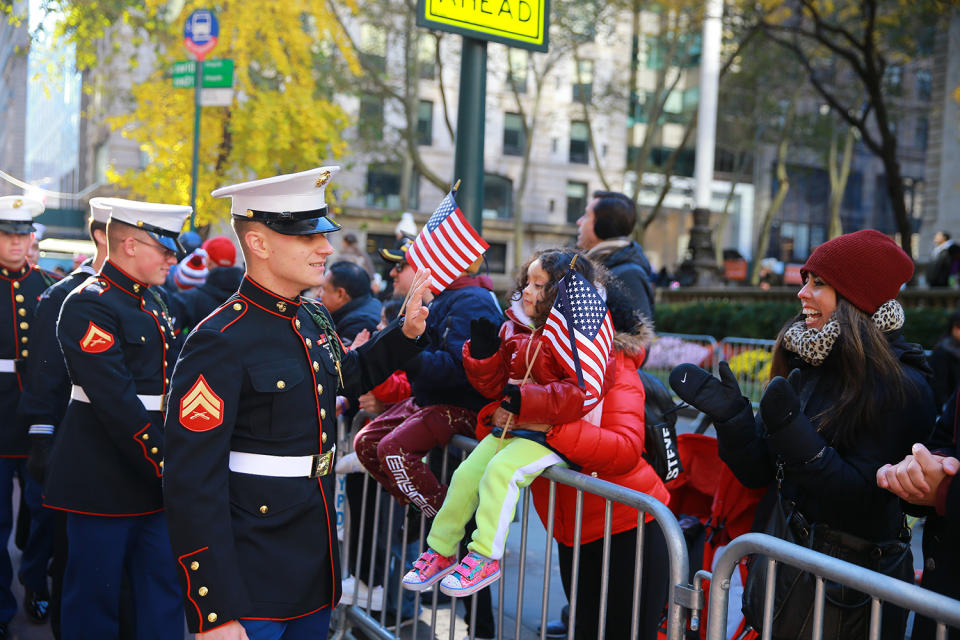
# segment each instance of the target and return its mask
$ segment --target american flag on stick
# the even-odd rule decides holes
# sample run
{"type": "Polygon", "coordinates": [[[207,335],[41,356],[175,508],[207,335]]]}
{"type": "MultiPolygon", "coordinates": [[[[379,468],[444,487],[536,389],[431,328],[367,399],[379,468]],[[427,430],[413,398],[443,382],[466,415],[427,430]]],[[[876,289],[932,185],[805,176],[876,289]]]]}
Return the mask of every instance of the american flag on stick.
{"type": "Polygon", "coordinates": [[[447,194],[408,250],[407,259],[416,270],[427,268],[431,270],[432,277],[431,290],[436,294],[440,293],[463,273],[466,268],[485,252],[490,246],[471,226],[454,199],[455,189],[447,194]]]}
{"type": "Polygon", "coordinates": [[[582,275],[570,268],[558,286],[556,298],[544,328],[544,335],[554,347],[567,371],[578,379],[578,384],[587,391],[584,407],[587,411],[597,404],[602,394],[605,371],[612,345],[614,332],[611,317],[605,303],[596,290],[582,275]]]}

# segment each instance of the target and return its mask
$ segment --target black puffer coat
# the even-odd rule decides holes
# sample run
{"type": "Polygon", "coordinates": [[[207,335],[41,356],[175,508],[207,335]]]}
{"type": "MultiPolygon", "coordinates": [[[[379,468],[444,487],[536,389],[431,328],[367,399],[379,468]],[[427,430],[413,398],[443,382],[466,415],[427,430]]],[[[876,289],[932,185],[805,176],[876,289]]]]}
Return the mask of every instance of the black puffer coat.
{"type": "MultiPolygon", "coordinates": [[[[902,523],[900,502],[893,494],[876,486],[876,471],[882,464],[899,462],[909,454],[914,443],[925,441],[933,430],[936,414],[929,378],[930,371],[920,348],[905,342],[898,330],[885,334],[900,362],[906,377],[905,402],[898,410],[887,411],[883,419],[863,430],[853,447],[831,446],[831,433],[821,433],[816,428],[821,422],[818,416],[832,407],[838,398],[840,388],[836,354],[831,354],[820,367],[809,366],[797,357],[791,358],[790,366],[801,368],[801,396],[808,385],[815,385],[804,412],[809,421],[801,416],[770,436],[759,414],[755,418],[749,404],[733,420],[717,424],[720,456],[744,485],[755,489],[774,483],[778,456],[784,461],[783,495],[797,501],[798,508],[812,523],[823,522],[834,528],[877,542],[895,539],[902,523]]],[[[880,403],[890,396],[890,390],[869,382],[865,388],[880,403]]]]}

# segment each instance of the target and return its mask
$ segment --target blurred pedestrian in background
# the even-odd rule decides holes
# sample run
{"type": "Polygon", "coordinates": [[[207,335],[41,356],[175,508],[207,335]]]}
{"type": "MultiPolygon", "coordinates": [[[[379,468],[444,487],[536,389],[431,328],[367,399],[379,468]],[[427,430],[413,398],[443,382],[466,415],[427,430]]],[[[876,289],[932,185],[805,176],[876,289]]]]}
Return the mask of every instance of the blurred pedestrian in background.
{"type": "Polygon", "coordinates": [[[938,411],[942,410],[943,403],[957,390],[960,379],[960,309],[951,314],[944,333],[932,352],[930,362],[933,372],[932,387],[938,411]]]}

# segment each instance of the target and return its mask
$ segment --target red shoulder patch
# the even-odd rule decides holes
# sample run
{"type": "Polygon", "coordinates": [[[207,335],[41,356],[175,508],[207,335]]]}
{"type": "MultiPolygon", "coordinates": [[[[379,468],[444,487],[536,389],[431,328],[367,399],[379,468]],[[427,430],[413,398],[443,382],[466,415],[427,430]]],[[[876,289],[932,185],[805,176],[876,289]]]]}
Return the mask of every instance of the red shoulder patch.
{"type": "Polygon", "coordinates": [[[202,432],[210,430],[222,424],[224,402],[212,389],[201,374],[191,389],[181,398],[179,418],[182,425],[189,430],[196,432],[202,432]]]}
{"type": "Polygon", "coordinates": [[[89,353],[101,353],[109,349],[115,342],[114,336],[91,321],[85,334],[80,341],[80,346],[83,351],[89,353]]]}

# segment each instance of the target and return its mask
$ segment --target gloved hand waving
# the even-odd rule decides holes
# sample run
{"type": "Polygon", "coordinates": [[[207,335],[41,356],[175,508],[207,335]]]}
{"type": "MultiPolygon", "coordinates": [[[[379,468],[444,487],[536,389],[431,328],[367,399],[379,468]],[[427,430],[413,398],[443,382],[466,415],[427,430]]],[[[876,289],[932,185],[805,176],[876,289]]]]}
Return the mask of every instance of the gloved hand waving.
{"type": "Polygon", "coordinates": [[[718,380],[705,370],[692,364],[686,363],[675,367],[669,377],[670,386],[681,399],[719,422],[725,422],[736,416],[744,407],[748,401],[742,394],[736,379],[727,362],[723,361],[719,366],[720,379],[718,380]]]}
{"type": "Polygon", "coordinates": [[[485,359],[494,355],[499,348],[501,341],[499,335],[499,326],[486,318],[478,318],[470,321],[470,356],[476,359],[485,359]]]}
{"type": "Polygon", "coordinates": [[[769,434],[776,433],[786,426],[797,416],[801,413],[800,402],[796,392],[796,387],[799,383],[800,369],[794,369],[790,374],[788,379],[778,376],[772,379],[768,384],[760,402],[760,413],[769,434]]]}

